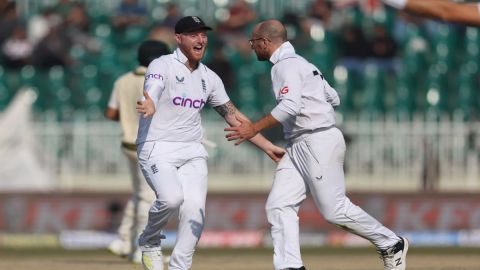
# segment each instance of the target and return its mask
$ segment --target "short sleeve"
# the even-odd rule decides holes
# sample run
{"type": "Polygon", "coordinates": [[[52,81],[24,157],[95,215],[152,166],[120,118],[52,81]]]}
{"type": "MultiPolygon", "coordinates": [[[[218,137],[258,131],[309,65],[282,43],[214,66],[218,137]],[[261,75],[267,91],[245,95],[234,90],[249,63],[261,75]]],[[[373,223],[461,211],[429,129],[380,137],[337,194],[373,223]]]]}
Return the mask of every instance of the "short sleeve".
{"type": "Polygon", "coordinates": [[[224,104],[231,100],[230,99],[226,92],[224,85],[219,76],[211,71],[212,86],[212,90],[208,98],[208,102],[212,107],[216,107],[224,104]]]}
{"type": "Polygon", "coordinates": [[[109,99],[108,104],[107,106],[112,109],[119,109],[118,94],[119,90],[118,86],[118,82],[117,80],[114,84],[114,87],[109,99]]]}
{"type": "Polygon", "coordinates": [[[145,73],[144,89],[149,95],[155,103],[158,101],[165,87],[165,81],[167,78],[168,62],[164,60],[164,56],[153,61],[148,67],[146,74],[145,73]]]}

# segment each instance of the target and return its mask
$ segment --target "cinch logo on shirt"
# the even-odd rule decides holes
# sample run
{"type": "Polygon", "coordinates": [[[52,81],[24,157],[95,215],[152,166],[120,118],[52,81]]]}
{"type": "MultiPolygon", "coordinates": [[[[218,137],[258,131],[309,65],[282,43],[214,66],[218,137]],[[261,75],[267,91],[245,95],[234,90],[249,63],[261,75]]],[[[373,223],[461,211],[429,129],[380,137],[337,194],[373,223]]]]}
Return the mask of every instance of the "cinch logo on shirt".
{"type": "Polygon", "coordinates": [[[146,81],[147,80],[151,78],[155,79],[159,79],[163,80],[163,76],[160,74],[149,74],[145,76],[146,81]]]}
{"type": "Polygon", "coordinates": [[[172,101],[174,105],[179,106],[185,107],[192,108],[192,107],[198,109],[202,108],[205,104],[206,102],[202,99],[198,100],[198,99],[193,100],[189,98],[182,97],[176,96],[178,97],[174,97],[172,101]]]}
{"type": "Polygon", "coordinates": [[[286,94],[290,91],[289,90],[288,86],[283,87],[280,91],[280,94],[286,94]]]}

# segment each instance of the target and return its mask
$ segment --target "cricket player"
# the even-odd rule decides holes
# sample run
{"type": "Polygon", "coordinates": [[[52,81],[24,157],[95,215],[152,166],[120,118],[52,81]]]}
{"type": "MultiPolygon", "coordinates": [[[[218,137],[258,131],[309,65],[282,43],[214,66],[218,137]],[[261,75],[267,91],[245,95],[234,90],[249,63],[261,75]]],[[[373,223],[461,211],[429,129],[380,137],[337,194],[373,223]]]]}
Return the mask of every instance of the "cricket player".
{"type": "Polygon", "coordinates": [[[480,3],[458,3],[448,0],[381,0],[386,4],[395,8],[420,15],[449,22],[460,23],[473,26],[480,26],[480,3]]]}
{"type": "Polygon", "coordinates": [[[298,211],[307,194],[311,194],[319,210],[327,221],[371,241],[383,258],[385,270],[404,270],[406,266],[405,258],[408,248],[408,240],[398,236],[354,204],[346,197],[343,166],[346,147],[342,132],[335,127],[335,119],[334,106],[340,105],[340,100],[335,90],[328,84],[319,69],[295,53],[295,49],[288,41],[285,27],[278,20],[267,20],[256,25],[249,43],[260,61],[270,61],[273,66],[271,72],[273,90],[278,104],[270,114],[253,123],[240,119],[241,126],[226,128],[228,140],[236,140],[236,146],[265,129],[281,123],[287,143],[287,152],[277,167],[273,185],[266,204],[267,218],[271,226],[274,249],[274,269],[305,269],[301,258],[299,240],[299,222],[298,211]]]}
{"type": "MultiPolygon", "coordinates": [[[[208,42],[206,31],[211,29],[197,16],[188,16],[179,20],[175,26],[175,39],[178,47],[173,53],[154,60],[149,66],[145,77],[144,100],[138,102],[137,111],[144,115],[140,119],[137,141],[137,152],[140,166],[147,181],[156,194],[156,199],[149,211],[148,223],[139,239],[139,245],[142,251],[142,262],[146,270],[163,270],[161,249],[162,229],[175,211],[179,210],[179,225],[175,246],[170,257],[168,270],[185,270],[190,268],[195,247],[200,238],[205,220],[205,204],[207,189],[207,152],[201,143],[202,135],[200,112],[208,102],[230,125],[240,125],[239,119],[248,121],[246,117],[237,110],[227,95],[222,82],[218,75],[201,63],[208,42]]],[[[279,161],[285,152],[282,148],[276,146],[260,135],[251,138],[250,141],[264,151],[275,161],[279,161]]]]}
{"type": "Polygon", "coordinates": [[[136,110],[136,101],[142,97],[146,70],[151,61],[159,57],[170,53],[168,46],[162,42],[151,40],[143,42],[139,47],[137,53],[137,58],[139,65],[136,69],[121,76],[115,82],[105,114],[106,117],[112,120],[120,122],[122,131],[122,141],[121,143],[122,151],[127,158],[132,180],[132,196],[125,208],[120,226],[118,230],[118,238],[110,243],[108,250],[114,254],[121,256],[128,256],[130,260],[140,264],[141,258],[141,251],[136,249],[139,230],[144,228],[147,222],[148,210],[155,196],[145,180],[138,165],[135,143],[138,129],[138,114],[136,110]]]}

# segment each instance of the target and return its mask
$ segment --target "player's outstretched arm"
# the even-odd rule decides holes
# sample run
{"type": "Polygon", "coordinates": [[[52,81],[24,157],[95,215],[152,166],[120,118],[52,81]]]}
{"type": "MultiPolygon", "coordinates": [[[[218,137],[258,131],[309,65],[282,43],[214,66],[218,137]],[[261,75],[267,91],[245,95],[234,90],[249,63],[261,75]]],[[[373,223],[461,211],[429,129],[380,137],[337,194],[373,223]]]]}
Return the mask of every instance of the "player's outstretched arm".
{"type": "Polygon", "coordinates": [[[274,126],[280,123],[270,114],[257,121],[258,122],[252,123],[242,115],[238,115],[237,119],[240,123],[240,125],[230,127],[223,130],[231,132],[225,136],[230,141],[236,140],[235,145],[241,144],[242,142],[251,138],[263,130],[274,126]]]}
{"type": "Polygon", "coordinates": [[[279,162],[285,153],[284,149],[273,144],[262,135],[257,131],[252,129],[251,125],[252,125],[251,121],[243,114],[237,110],[233,103],[230,101],[222,105],[213,108],[225,119],[225,121],[233,128],[238,127],[244,129],[249,129],[250,133],[235,144],[237,145],[246,140],[248,140],[259,148],[263,150],[270,158],[276,162],[279,162]]]}
{"type": "Polygon", "coordinates": [[[398,9],[402,9],[409,12],[424,16],[449,22],[461,23],[474,26],[480,26],[480,6],[477,4],[461,4],[446,0],[383,0],[384,3],[398,9]]]}
{"type": "Polygon", "coordinates": [[[147,92],[148,91],[143,90],[144,100],[142,101],[137,101],[137,104],[136,108],[137,112],[142,113],[144,118],[151,117],[156,112],[155,105],[153,101],[147,92]]]}

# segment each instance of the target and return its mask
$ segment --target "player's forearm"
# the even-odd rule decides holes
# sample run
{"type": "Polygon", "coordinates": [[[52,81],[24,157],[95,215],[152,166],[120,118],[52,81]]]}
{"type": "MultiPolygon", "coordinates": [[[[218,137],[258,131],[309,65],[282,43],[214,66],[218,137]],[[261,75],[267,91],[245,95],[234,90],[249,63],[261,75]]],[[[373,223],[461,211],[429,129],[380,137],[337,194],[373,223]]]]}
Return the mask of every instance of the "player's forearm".
{"type": "Polygon", "coordinates": [[[268,129],[275,126],[279,124],[279,121],[274,118],[271,114],[268,114],[256,122],[252,124],[254,129],[257,133],[261,132],[263,130],[268,129]]]}
{"type": "Polygon", "coordinates": [[[273,144],[268,140],[264,137],[264,136],[260,134],[261,131],[272,127],[278,124],[279,124],[279,122],[269,114],[258,121],[252,124],[254,130],[257,135],[256,135],[249,140],[252,143],[264,151],[269,145],[273,144]]]}
{"type": "Polygon", "coordinates": [[[477,4],[460,4],[446,0],[424,0],[420,1],[410,0],[382,0],[387,4],[398,9],[400,9],[420,15],[449,22],[463,23],[476,26],[480,25],[480,13],[477,4]]]}
{"type": "Polygon", "coordinates": [[[426,0],[418,1],[407,0],[405,10],[411,12],[436,19],[449,20],[450,14],[455,13],[455,4],[449,1],[430,0],[426,0]]]}
{"type": "Polygon", "coordinates": [[[105,111],[104,116],[105,114],[105,117],[111,120],[115,121],[119,121],[120,117],[119,112],[117,109],[115,109],[108,107],[105,111]]]}
{"type": "MultiPolygon", "coordinates": [[[[261,134],[259,132],[262,130],[272,126],[278,123],[274,118],[269,115],[273,120],[275,122],[269,122],[272,120],[267,116],[252,124],[252,127],[254,127],[254,133],[257,134],[248,140],[256,146],[266,152],[273,144],[261,134]]],[[[246,122],[252,122],[244,114],[237,110],[236,109],[234,114],[226,114],[225,119],[230,126],[238,126],[242,123],[238,120],[240,119],[246,122]]]]}

